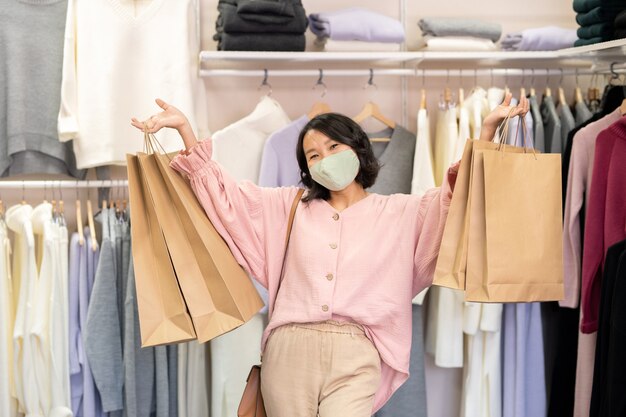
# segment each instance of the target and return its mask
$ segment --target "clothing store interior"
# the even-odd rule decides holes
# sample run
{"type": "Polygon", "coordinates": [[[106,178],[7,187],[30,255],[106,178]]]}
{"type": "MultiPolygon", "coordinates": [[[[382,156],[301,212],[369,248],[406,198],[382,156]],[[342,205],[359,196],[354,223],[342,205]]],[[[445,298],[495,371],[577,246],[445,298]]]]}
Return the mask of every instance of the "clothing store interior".
{"type": "Polygon", "coordinates": [[[519,3],[490,0],[409,1],[251,0],[3,0],[0,9],[0,416],[104,417],[225,417],[265,415],[244,410],[252,367],[263,362],[263,382],[253,394],[264,397],[268,416],[489,417],[626,417],[626,10],[625,0],[529,0],[519,3]],[[381,169],[366,198],[343,211],[295,196],[305,175],[296,156],[308,123],[337,112],[362,128],[381,169]],[[323,324],[348,341],[357,338],[374,357],[377,382],[359,413],[344,388],[360,384],[350,370],[332,391],[326,385],[306,412],[300,395],[313,384],[313,344],[302,348],[303,373],[289,372],[273,363],[295,359],[277,350],[288,336],[272,319],[300,334],[323,324]],[[179,130],[171,125],[150,132],[153,116],[165,111],[156,98],[181,111],[199,143],[186,150],[179,130]],[[527,102],[527,113],[500,118],[495,135],[480,141],[489,114],[506,105],[512,109],[527,102]],[[300,277],[291,273],[300,261],[310,263],[300,277]],[[304,225],[316,219],[323,224],[307,235],[304,225]],[[143,131],[130,123],[133,118],[143,122],[143,131]],[[370,284],[358,288],[359,275],[370,284]]]}

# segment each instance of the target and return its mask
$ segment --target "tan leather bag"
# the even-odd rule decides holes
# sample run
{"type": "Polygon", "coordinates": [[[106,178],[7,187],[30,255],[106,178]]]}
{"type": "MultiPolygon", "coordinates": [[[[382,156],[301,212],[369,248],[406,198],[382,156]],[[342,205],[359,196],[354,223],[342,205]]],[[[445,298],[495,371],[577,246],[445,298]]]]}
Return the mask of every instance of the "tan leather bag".
{"type": "MultiPolygon", "coordinates": [[[[248,376],[246,386],[239,405],[237,413],[237,417],[266,417],[266,413],[261,390],[261,365],[254,365],[251,370],[248,376]]],[[[285,255],[288,246],[296,210],[299,203],[303,195],[304,189],[300,189],[294,199],[289,216],[288,225],[285,241],[285,255]]],[[[282,281],[283,270],[281,270],[280,280],[282,281]]],[[[280,281],[279,283],[277,293],[280,288],[280,281]]],[[[283,268],[284,270],[284,260],[283,262],[283,268]]]]}

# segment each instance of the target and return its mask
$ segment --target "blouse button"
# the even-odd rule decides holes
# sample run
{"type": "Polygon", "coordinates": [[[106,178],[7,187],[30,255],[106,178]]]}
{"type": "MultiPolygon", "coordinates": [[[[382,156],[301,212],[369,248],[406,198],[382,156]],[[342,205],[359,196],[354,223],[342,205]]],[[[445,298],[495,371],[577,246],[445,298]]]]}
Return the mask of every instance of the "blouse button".
{"type": "Polygon", "coordinates": [[[332,281],[334,277],[333,274],[330,273],[326,275],[326,277],[328,281],[332,281]]]}
{"type": "Polygon", "coordinates": [[[337,244],[333,243],[332,243],[329,245],[331,249],[335,249],[337,248],[337,244]]]}
{"type": "Polygon", "coordinates": [[[327,312],[329,308],[327,305],[323,305],[322,307],[322,311],[327,312]]]}
{"type": "Polygon", "coordinates": [[[335,213],[332,217],[335,221],[339,220],[339,214],[335,213]]]}

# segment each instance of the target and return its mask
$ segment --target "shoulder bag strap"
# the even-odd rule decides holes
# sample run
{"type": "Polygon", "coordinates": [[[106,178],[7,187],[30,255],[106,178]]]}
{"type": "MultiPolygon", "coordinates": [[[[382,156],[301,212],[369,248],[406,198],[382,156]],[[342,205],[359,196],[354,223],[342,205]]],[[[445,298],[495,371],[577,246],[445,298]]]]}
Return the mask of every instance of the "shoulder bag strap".
{"type": "Polygon", "coordinates": [[[286,255],[291,233],[292,228],[297,207],[300,201],[305,190],[301,188],[298,191],[294,199],[292,204],[288,221],[287,230],[285,238],[285,247],[283,261],[280,274],[278,286],[276,293],[275,301],[282,282],[285,265],[286,259],[286,255]]]}

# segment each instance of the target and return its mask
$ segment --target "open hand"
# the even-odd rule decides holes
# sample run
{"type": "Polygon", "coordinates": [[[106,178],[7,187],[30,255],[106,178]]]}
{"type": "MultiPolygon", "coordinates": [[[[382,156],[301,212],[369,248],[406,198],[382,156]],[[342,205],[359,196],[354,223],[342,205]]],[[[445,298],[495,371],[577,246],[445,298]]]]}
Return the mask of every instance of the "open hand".
{"type": "Polygon", "coordinates": [[[168,104],[162,100],[157,98],[156,103],[163,111],[154,115],[147,119],[141,122],[137,119],[133,117],[131,120],[131,124],[142,131],[146,128],[149,133],[154,133],[165,127],[173,128],[179,130],[188,122],[187,118],[180,110],[173,106],[168,104]]]}
{"type": "Polygon", "coordinates": [[[155,99],[156,103],[163,111],[152,116],[144,121],[140,121],[133,117],[131,120],[131,124],[143,132],[145,128],[150,133],[155,133],[164,127],[176,129],[179,133],[185,145],[186,149],[193,147],[197,142],[194,132],[186,116],[178,109],[160,99],[155,99]]]}
{"type": "Polygon", "coordinates": [[[512,95],[511,93],[507,93],[502,103],[491,111],[484,119],[481,129],[480,140],[492,141],[496,132],[498,125],[508,116],[512,117],[517,116],[524,116],[528,113],[529,107],[529,103],[527,97],[521,97],[517,106],[510,106],[512,95]]]}

